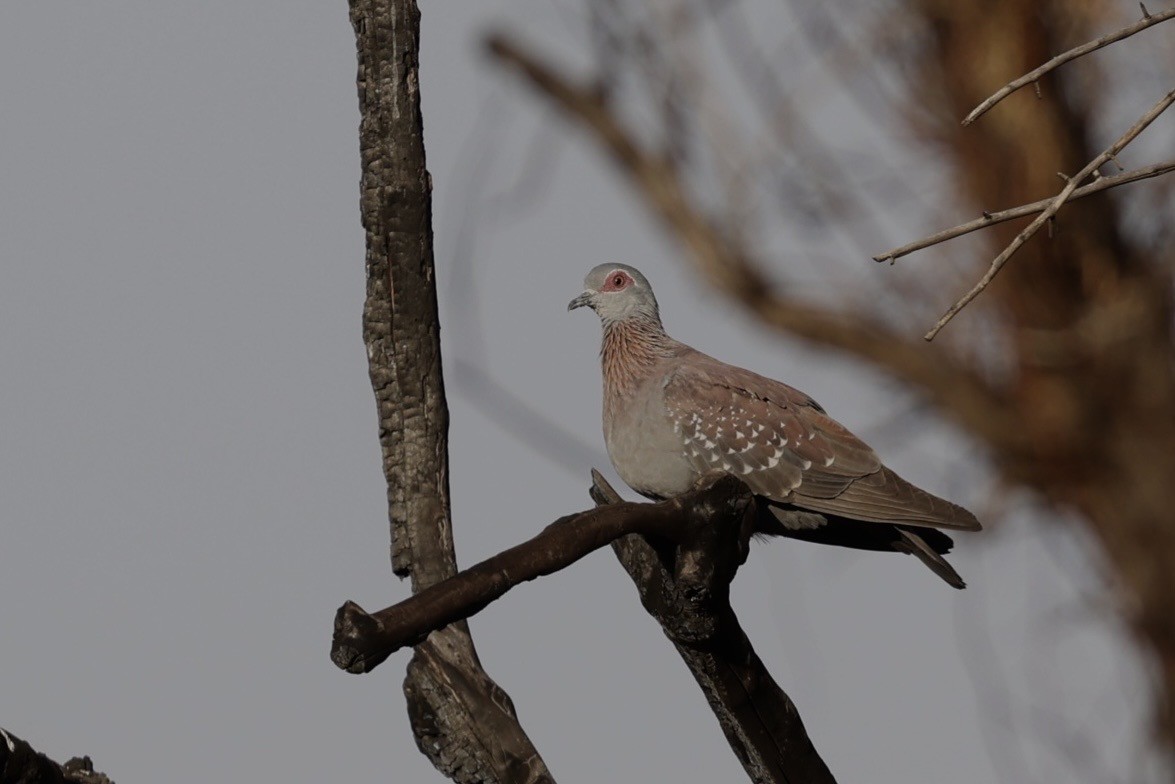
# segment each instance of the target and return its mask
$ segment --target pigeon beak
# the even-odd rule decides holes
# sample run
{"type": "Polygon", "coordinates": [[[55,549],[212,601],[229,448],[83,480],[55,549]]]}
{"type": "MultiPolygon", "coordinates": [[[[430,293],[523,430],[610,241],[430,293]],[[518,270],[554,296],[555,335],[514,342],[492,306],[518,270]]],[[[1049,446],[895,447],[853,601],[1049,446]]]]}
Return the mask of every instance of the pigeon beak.
{"type": "Polygon", "coordinates": [[[568,311],[570,311],[585,306],[592,307],[593,292],[589,290],[586,290],[569,302],[568,307],[568,311]]]}

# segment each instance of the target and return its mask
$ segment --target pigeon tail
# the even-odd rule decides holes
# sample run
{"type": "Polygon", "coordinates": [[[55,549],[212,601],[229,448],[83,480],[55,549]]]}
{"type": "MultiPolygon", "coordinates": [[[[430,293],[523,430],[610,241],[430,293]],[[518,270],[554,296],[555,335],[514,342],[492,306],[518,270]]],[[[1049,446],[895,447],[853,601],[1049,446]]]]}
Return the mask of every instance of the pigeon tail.
{"type": "Polygon", "coordinates": [[[763,536],[779,536],[816,543],[864,550],[900,552],[914,555],[948,584],[958,589],[965,589],[965,582],[958,573],[942,556],[950,552],[954,543],[948,535],[935,529],[909,527],[902,525],[867,522],[833,515],[817,513],[780,504],[758,497],[759,506],[755,534],[763,536]]]}

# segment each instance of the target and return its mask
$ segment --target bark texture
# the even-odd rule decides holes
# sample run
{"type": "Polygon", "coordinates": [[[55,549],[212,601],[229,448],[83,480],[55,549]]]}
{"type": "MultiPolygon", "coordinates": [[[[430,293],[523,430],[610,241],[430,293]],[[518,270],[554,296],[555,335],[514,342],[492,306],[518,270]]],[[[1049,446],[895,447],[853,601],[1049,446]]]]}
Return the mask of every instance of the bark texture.
{"type": "Polygon", "coordinates": [[[0,784],[114,784],[104,773],[95,772],[90,757],[76,757],[60,765],[35,749],[26,741],[0,728],[0,784]]]}
{"type": "Polygon", "coordinates": [[[673,499],[657,503],[625,503],[596,471],[591,492],[598,508],[559,519],[534,538],[467,569],[391,607],[369,614],[350,601],[341,607],[336,617],[332,657],[339,668],[364,673],[381,664],[391,652],[458,618],[468,618],[505,594],[511,587],[558,570],[610,543],[637,586],[643,604],[660,624],[699,683],[730,744],[752,781],[767,784],[805,783],[834,784],[833,777],[812,744],[793,702],[771,678],[740,626],[729,601],[729,587],[739,567],[745,562],[756,521],[755,497],[740,480],[729,476],[673,499]]]}
{"type": "MultiPolygon", "coordinates": [[[[728,509],[751,502],[751,492],[737,478],[729,477],[712,485],[660,503],[617,503],[562,517],[528,541],[504,551],[381,611],[369,614],[353,602],[344,603],[336,617],[332,658],[337,666],[350,672],[368,672],[398,649],[421,642],[431,632],[476,614],[517,585],[559,571],[623,536],[635,534],[659,538],[697,553],[700,541],[711,542],[714,530],[730,527],[728,509]]],[[[712,564],[697,570],[706,575],[716,571],[712,564]]],[[[733,569],[722,572],[727,580],[733,579],[733,569]]]]}
{"type": "MultiPolygon", "coordinates": [[[[701,534],[677,549],[665,548],[642,536],[632,535],[615,540],[611,547],[635,584],[644,607],[659,623],[700,686],[731,747],[753,783],[835,784],[835,779],[810,740],[797,709],[788,695],[777,685],[753,649],[729,603],[729,586],[737,569],[746,559],[753,513],[751,508],[741,530],[710,524],[699,529],[701,534]]],[[[621,502],[619,496],[597,472],[591,495],[600,506],[621,502]]],[[[706,507],[714,498],[695,506],[690,514],[708,519],[722,519],[721,511],[706,507]]],[[[737,516],[727,512],[724,518],[737,521],[737,516]]]]}
{"type": "MultiPolygon", "coordinates": [[[[410,579],[415,592],[456,574],[450,515],[447,450],[448,415],[442,380],[431,224],[431,181],[426,169],[418,79],[419,11],[412,0],[350,0],[350,15],[357,39],[362,173],[361,212],[366,235],[367,296],[362,320],[370,374],[377,401],[384,471],[387,482],[394,573],[410,579]]],[[[509,698],[482,669],[467,627],[462,621],[437,632],[416,647],[403,688],[417,744],[439,770],[458,782],[553,782],[539,754],[521,729],[509,698]]]]}

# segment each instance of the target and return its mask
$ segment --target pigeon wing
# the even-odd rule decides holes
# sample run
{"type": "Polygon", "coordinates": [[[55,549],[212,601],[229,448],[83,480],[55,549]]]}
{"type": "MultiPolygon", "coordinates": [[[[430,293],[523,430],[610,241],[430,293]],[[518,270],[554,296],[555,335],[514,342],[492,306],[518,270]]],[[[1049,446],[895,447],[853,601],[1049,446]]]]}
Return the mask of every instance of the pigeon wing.
{"type": "Polygon", "coordinates": [[[973,530],[980,528],[977,519],[964,509],[917,488],[884,467],[874,451],[829,415],[812,398],[787,385],[699,354],[679,366],[666,378],[663,388],[665,406],[689,462],[700,473],[727,473],[739,477],[758,495],[803,509],[864,521],[973,530]]]}

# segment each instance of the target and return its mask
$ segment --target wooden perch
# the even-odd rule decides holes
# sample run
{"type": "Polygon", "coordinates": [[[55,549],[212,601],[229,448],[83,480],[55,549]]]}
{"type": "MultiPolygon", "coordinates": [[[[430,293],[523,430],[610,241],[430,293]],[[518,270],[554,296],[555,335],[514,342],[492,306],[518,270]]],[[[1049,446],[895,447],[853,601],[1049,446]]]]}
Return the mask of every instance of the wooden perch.
{"type": "MultiPolygon", "coordinates": [[[[741,537],[737,540],[714,529],[709,541],[702,539],[676,549],[675,558],[642,536],[627,536],[613,541],[613,550],[636,585],[644,608],[657,620],[701,688],[730,745],[752,781],[797,784],[835,784],[835,780],[810,739],[794,702],[776,683],[752,647],[729,603],[729,573],[746,558],[741,537]]],[[[600,505],[620,503],[620,497],[596,471],[591,494],[600,505]]]]}
{"type": "Polygon", "coordinates": [[[563,517],[530,539],[434,585],[391,607],[369,614],[353,602],[346,602],[336,614],[332,661],[347,672],[368,672],[398,649],[421,642],[429,633],[475,614],[519,584],[559,571],[620,537],[636,533],[676,543],[687,556],[680,559],[681,577],[694,586],[693,597],[708,596],[717,581],[727,586],[745,557],[751,517],[745,514],[753,496],[739,480],[725,477],[712,485],[672,500],[656,503],[619,503],[563,517]],[[736,563],[727,558],[719,564],[716,555],[730,550],[711,546],[716,536],[726,543],[737,541],[740,556],[736,563]]]}
{"type": "Polygon", "coordinates": [[[558,571],[610,543],[638,588],[643,606],[659,622],[700,685],[732,748],[754,782],[805,782],[811,784],[834,784],[834,779],[808,737],[794,703],[772,679],[741,628],[729,603],[729,585],[746,557],[755,519],[752,494],[740,480],[728,476],[676,499],[657,503],[624,503],[598,472],[593,471],[592,495],[599,507],[559,519],[530,540],[500,553],[397,604],[371,614],[349,601],[336,614],[332,660],[347,672],[370,672],[397,649],[419,642],[431,632],[475,614],[519,584],[558,571]]]}

